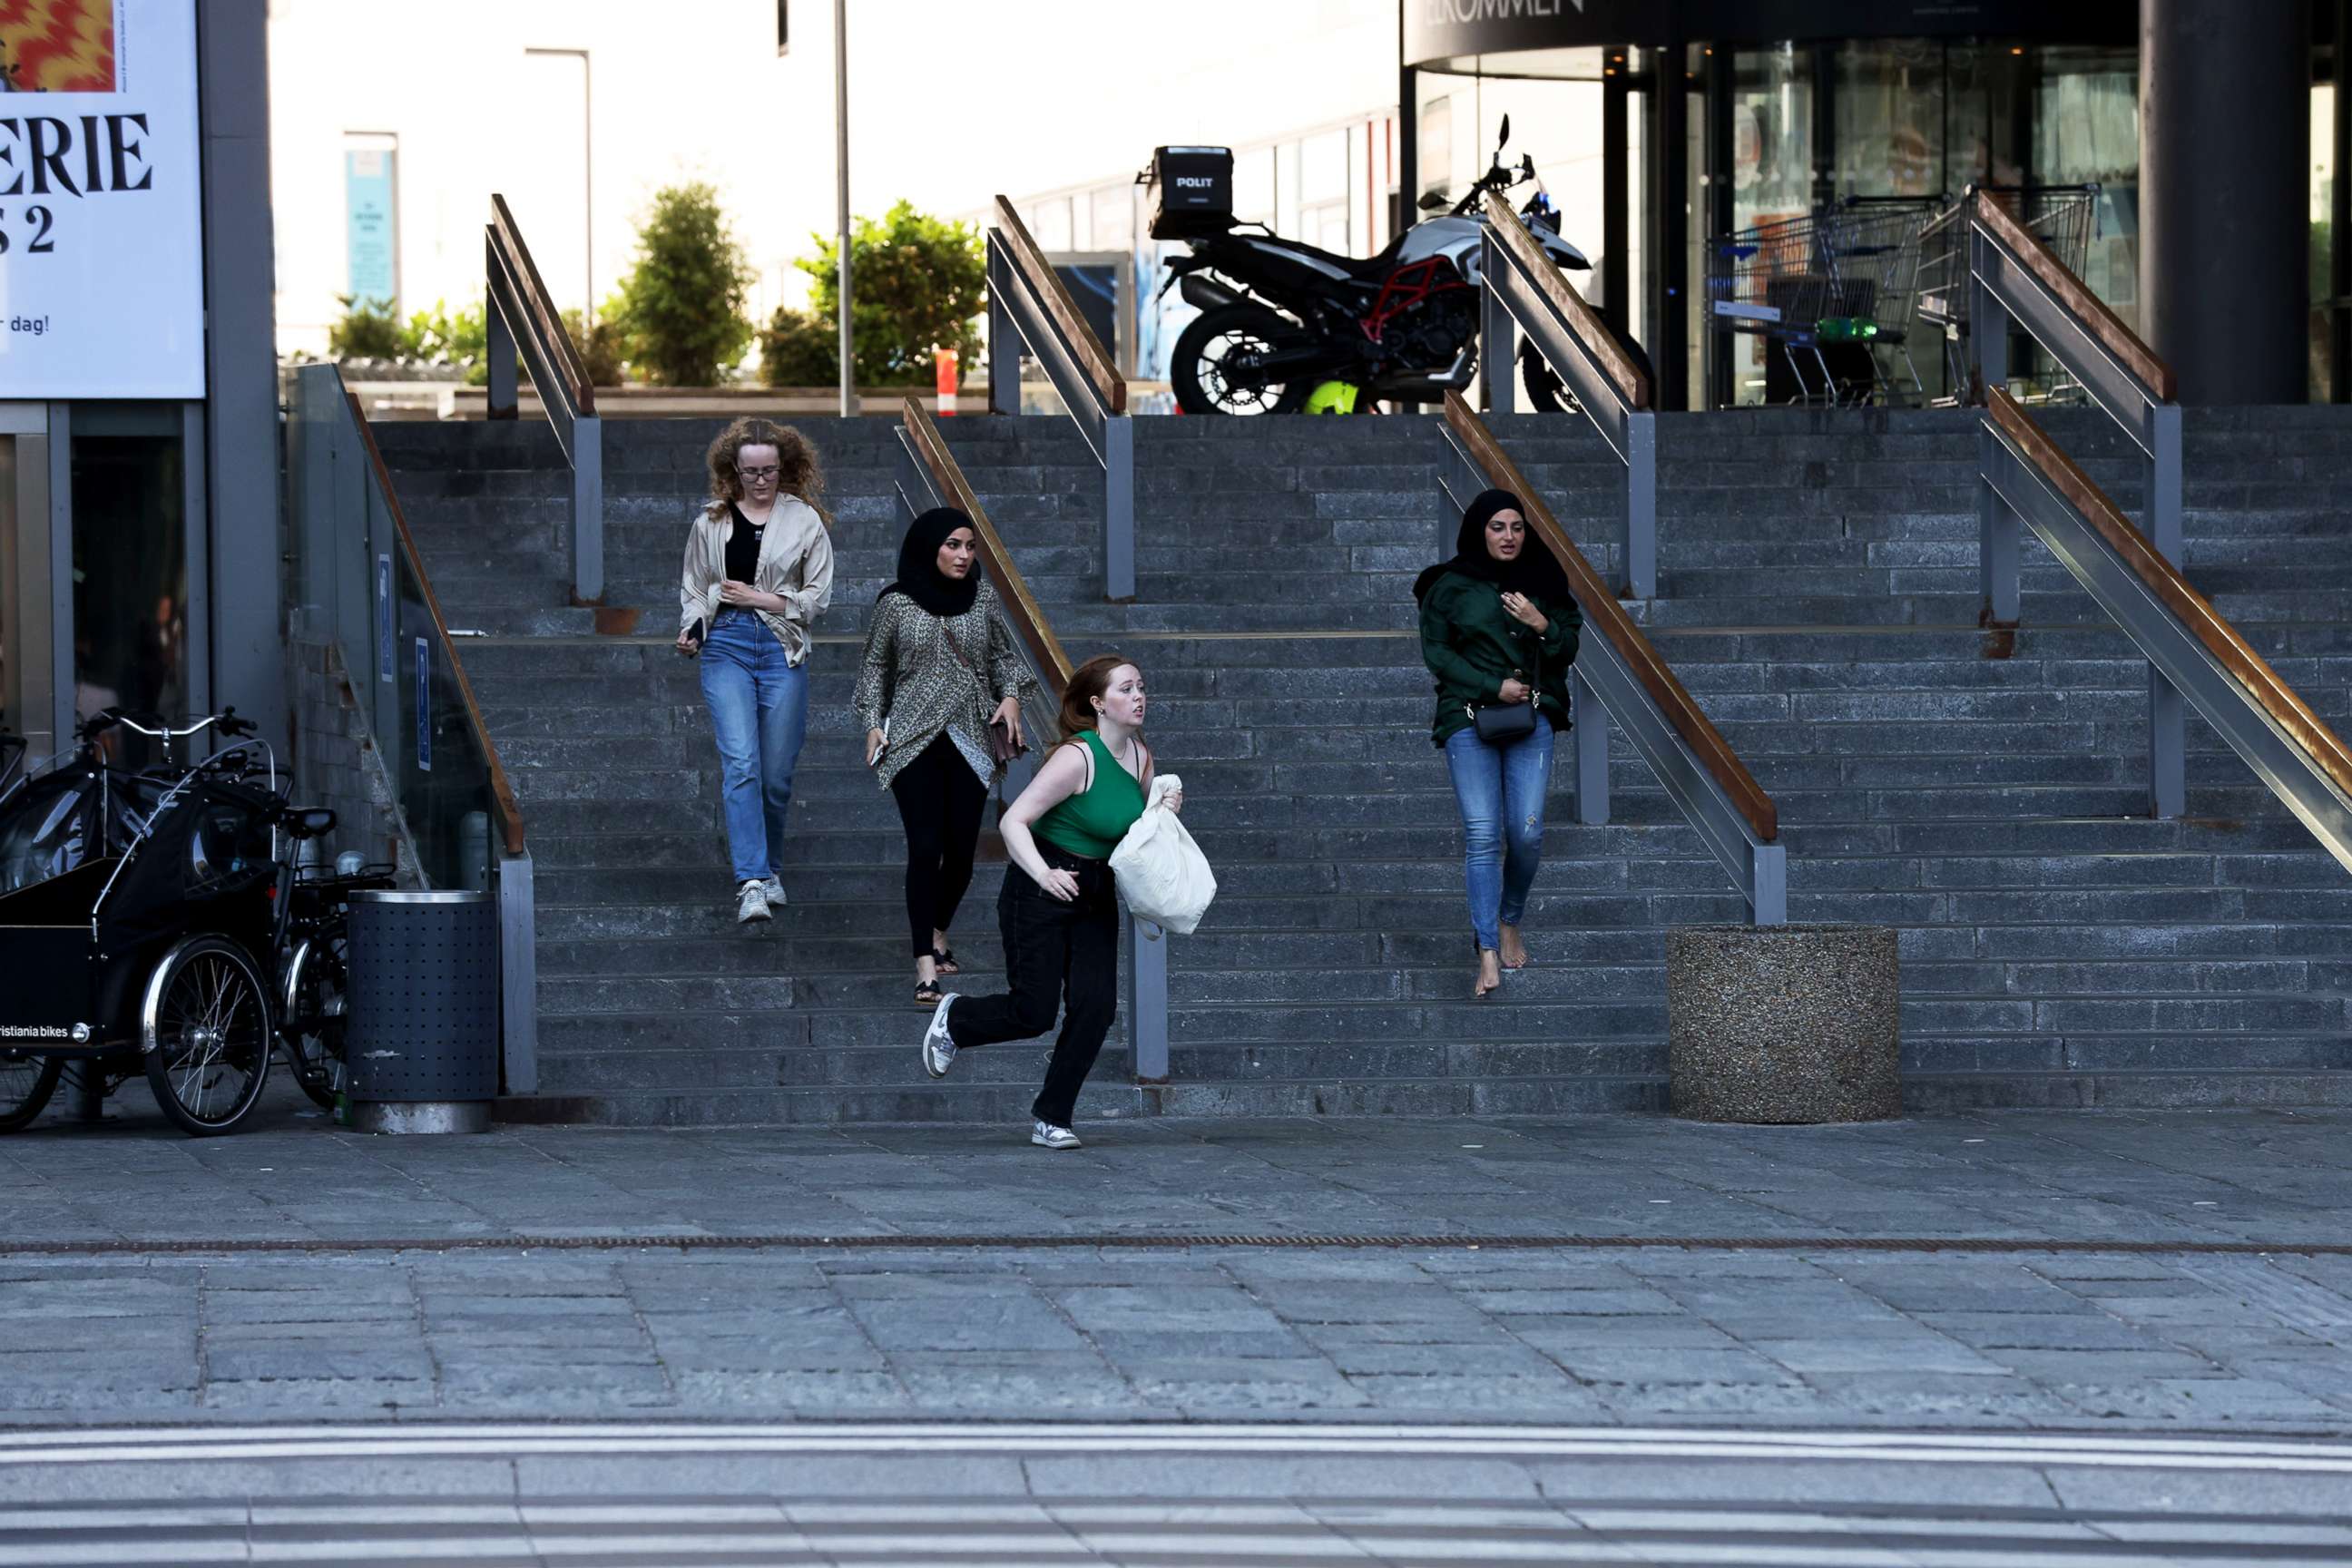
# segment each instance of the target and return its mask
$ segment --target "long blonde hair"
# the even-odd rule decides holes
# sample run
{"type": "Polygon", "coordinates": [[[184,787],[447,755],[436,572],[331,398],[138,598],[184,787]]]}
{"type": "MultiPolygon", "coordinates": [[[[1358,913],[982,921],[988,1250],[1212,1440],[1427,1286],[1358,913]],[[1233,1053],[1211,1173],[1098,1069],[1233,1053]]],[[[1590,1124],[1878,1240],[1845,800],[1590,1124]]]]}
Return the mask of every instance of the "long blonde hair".
{"type": "Polygon", "coordinates": [[[710,496],[705,514],[715,521],[725,516],[730,504],[741,500],[744,491],[736,468],[740,448],[753,445],[772,445],[778,451],[780,493],[791,495],[809,505],[829,528],[833,520],[823,500],[824,479],[814,446],[794,427],[760,416],[741,416],[730,422],[711,443],[706,455],[710,496]]]}

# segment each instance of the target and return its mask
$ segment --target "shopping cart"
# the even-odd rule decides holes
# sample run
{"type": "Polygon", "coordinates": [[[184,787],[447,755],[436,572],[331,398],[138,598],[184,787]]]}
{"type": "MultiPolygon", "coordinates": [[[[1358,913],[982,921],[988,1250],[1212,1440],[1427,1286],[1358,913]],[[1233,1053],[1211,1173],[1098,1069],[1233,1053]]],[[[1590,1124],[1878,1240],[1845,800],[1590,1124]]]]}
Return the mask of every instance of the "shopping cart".
{"type": "MultiPolygon", "coordinates": [[[[1931,333],[1943,342],[1950,393],[1936,401],[1948,405],[1968,401],[1970,380],[1968,344],[1969,298],[1969,216],[1976,200],[1997,201],[2050,249],[2063,267],[2082,277],[2096,231],[2100,185],[2094,183],[2075,185],[2008,187],[1972,185],[1954,205],[1935,215],[1919,234],[1916,313],[1923,336],[1931,333]]],[[[2043,355],[2031,374],[2017,375],[2017,367],[2032,363],[2021,356],[2011,356],[2012,379],[2024,381],[2029,395],[2044,400],[2062,398],[2080,390],[2055,362],[2043,355]]]]}
{"type": "Polygon", "coordinates": [[[1852,198],[1806,216],[1780,219],[1709,240],[1706,248],[1706,296],[1710,330],[1765,339],[1766,402],[1860,404],[1891,398],[1900,386],[1891,360],[1899,354],[1916,393],[1923,390],[1907,346],[1922,221],[1940,207],[1940,198],[1852,198]]]}

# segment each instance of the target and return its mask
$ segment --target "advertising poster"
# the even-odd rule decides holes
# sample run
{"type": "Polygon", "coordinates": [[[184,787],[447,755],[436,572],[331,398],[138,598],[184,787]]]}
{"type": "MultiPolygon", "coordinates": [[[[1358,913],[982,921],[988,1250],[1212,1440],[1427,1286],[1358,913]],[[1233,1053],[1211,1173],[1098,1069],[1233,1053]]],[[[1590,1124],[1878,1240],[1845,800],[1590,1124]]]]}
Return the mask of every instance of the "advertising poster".
{"type": "Polygon", "coordinates": [[[0,0],[0,399],[198,398],[205,395],[194,0],[0,0]]]}
{"type": "Polygon", "coordinates": [[[388,309],[397,304],[397,221],[395,183],[396,152],[387,148],[352,148],[345,150],[348,292],[356,300],[388,309]]]}

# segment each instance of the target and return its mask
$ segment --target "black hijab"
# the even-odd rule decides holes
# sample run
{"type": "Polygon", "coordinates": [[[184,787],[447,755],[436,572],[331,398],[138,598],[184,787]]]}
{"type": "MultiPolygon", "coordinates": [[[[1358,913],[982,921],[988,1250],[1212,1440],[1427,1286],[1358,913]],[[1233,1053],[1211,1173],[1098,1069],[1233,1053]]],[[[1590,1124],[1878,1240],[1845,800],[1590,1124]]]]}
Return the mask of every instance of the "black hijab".
{"type": "Polygon", "coordinates": [[[1413,591],[1416,601],[1422,599],[1443,574],[1452,572],[1542,601],[1548,606],[1562,606],[1571,596],[1565,572],[1531,524],[1518,557],[1507,563],[1495,558],[1488,550],[1486,531],[1488,522],[1502,510],[1512,510],[1527,517],[1526,505],[1512,492],[1491,489],[1475,497],[1463,515],[1454,557],[1425,569],[1415,581],[1413,591]]]}
{"type": "Polygon", "coordinates": [[[977,560],[971,573],[961,580],[950,578],[938,569],[937,555],[950,535],[959,529],[972,529],[972,520],[959,509],[942,507],[930,510],[915,518],[901,543],[896,579],[884,588],[877,602],[893,592],[904,595],[928,613],[943,618],[959,616],[971,609],[982,580],[977,560]]]}

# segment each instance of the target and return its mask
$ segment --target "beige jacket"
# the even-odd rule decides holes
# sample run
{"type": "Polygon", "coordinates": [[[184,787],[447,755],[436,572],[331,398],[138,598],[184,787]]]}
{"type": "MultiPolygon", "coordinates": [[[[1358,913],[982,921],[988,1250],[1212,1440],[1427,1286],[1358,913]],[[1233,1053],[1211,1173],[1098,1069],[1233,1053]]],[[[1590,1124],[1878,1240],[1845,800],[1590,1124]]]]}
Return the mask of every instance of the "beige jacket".
{"type": "MultiPolygon", "coordinates": [[[[785,598],[789,606],[782,615],[758,610],[761,620],[783,646],[789,665],[799,666],[806,657],[813,626],[830,603],[834,573],[833,551],[827,531],[816,510],[795,497],[780,496],[763,532],[753,588],[785,598]]],[[[701,619],[707,631],[721,607],[718,589],[725,575],[726,547],[734,522],[726,511],[714,520],[699,506],[692,516],[682,564],[680,632],[701,619]]]]}

